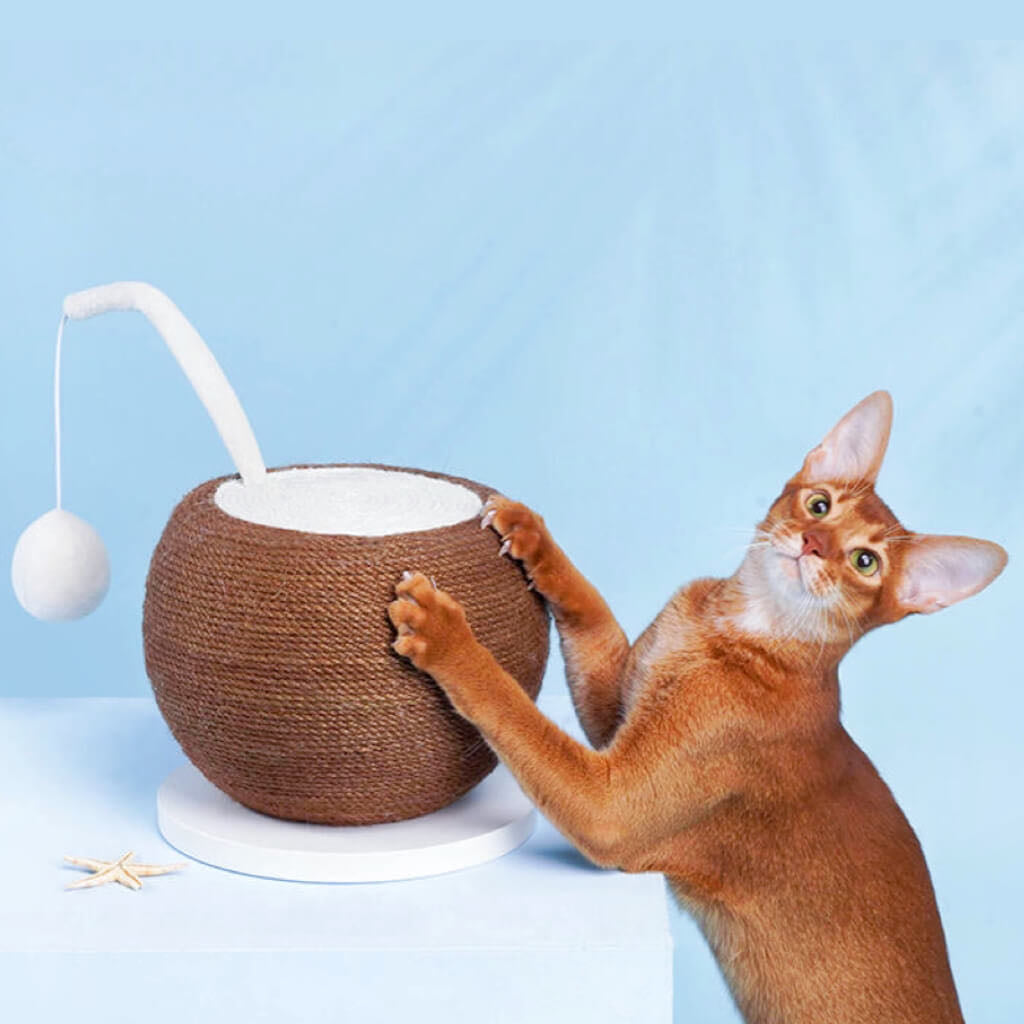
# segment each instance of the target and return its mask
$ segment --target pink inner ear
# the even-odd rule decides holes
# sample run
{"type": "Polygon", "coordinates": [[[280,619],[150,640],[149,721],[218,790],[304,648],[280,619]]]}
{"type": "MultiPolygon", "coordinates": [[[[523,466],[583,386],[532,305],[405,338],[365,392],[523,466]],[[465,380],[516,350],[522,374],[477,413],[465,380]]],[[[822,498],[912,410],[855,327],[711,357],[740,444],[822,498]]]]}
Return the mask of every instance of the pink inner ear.
{"type": "Polygon", "coordinates": [[[810,480],[862,480],[875,481],[888,443],[892,417],[892,402],[887,392],[878,391],[864,399],[841,419],[817,448],[810,453],[804,463],[803,474],[810,480]]]}
{"type": "Polygon", "coordinates": [[[827,441],[810,453],[807,462],[808,471],[814,479],[827,480],[844,480],[875,479],[882,458],[874,439],[850,435],[832,442],[827,441]]]}
{"type": "Polygon", "coordinates": [[[986,541],[957,537],[939,537],[923,536],[909,545],[898,594],[898,601],[910,611],[932,612],[977,593],[999,575],[1006,563],[1006,553],[1000,546],[986,541]]]}

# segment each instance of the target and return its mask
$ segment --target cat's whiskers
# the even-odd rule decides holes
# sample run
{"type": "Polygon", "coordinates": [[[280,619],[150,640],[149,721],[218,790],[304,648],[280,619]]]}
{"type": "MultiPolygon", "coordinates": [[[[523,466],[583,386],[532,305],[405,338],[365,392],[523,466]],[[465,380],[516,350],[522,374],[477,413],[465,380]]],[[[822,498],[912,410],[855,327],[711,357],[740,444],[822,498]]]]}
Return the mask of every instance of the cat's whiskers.
{"type": "MultiPolygon", "coordinates": [[[[843,619],[847,629],[850,648],[856,641],[854,621],[846,610],[848,606],[845,597],[841,596],[834,606],[843,619]]],[[[856,631],[859,635],[859,627],[856,631]]]]}
{"type": "Polygon", "coordinates": [[[816,665],[820,664],[826,648],[826,642],[828,639],[828,632],[824,627],[823,619],[826,619],[824,606],[819,605],[815,623],[815,631],[819,637],[818,653],[815,662],[816,665]]]}
{"type": "Polygon", "coordinates": [[[796,617],[789,620],[789,624],[788,628],[779,631],[771,640],[767,645],[769,652],[774,653],[787,643],[793,634],[798,625],[799,617],[803,610],[803,601],[798,608],[798,613],[796,617]]]}
{"type": "Polygon", "coordinates": [[[869,490],[873,488],[874,484],[873,480],[862,478],[853,481],[853,488],[848,494],[848,499],[852,501],[860,497],[869,490]]]}
{"type": "Polygon", "coordinates": [[[738,533],[751,538],[746,543],[729,548],[722,553],[723,560],[738,557],[745,559],[750,552],[758,548],[773,546],[772,538],[769,534],[757,527],[752,528],[748,526],[743,527],[719,525],[716,529],[730,533],[738,533]]]}
{"type": "Polygon", "coordinates": [[[774,650],[794,639],[799,638],[807,621],[811,614],[815,602],[813,595],[806,591],[801,597],[796,607],[795,612],[788,616],[789,622],[789,628],[782,632],[772,648],[774,650]]]}
{"type": "Polygon", "coordinates": [[[809,593],[802,604],[802,612],[797,627],[791,631],[791,639],[804,643],[809,642],[814,636],[813,623],[816,612],[814,596],[809,593]]]}
{"type": "Polygon", "coordinates": [[[755,539],[745,544],[730,549],[730,554],[738,551],[745,552],[758,548],[769,547],[773,546],[771,541],[766,539],[755,539]]]}
{"type": "Polygon", "coordinates": [[[808,601],[808,608],[805,620],[802,626],[800,639],[811,642],[820,634],[819,626],[822,614],[820,598],[816,595],[809,592],[808,601]]]}
{"type": "Polygon", "coordinates": [[[755,539],[771,540],[772,534],[756,526],[752,528],[749,525],[744,527],[720,526],[717,529],[721,532],[746,536],[751,536],[755,539]]]}

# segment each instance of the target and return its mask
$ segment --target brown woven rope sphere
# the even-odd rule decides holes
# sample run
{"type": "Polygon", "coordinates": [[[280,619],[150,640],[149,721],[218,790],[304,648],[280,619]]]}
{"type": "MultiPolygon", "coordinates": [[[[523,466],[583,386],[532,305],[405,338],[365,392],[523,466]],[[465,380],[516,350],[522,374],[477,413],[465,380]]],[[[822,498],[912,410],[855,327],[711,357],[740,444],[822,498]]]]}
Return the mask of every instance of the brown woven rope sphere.
{"type": "MultiPolygon", "coordinates": [[[[190,761],[220,790],[254,810],[285,819],[341,825],[389,822],[419,816],[446,806],[482,780],[497,765],[494,755],[474,727],[455,713],[440,687],[391,650],[394,633],[385,609],[404,570],[421,571],[463,603],[473,632],[534,700],[539,692],[548,652],[549,617],[543,601],[528,589],[520,566],[498,554],[500,539],[476,518],[440,528],[382,536],[320,534],[256,524],[225,514],[213,500],[225,477],[199,485],[177,505],[154,553],[147,579],[143,626],[146,667],[161,712],[190,761]]],[[[401,469],[458,484],[485,498],[492,490],[474,482],[442,474],[401,469]]],[[[394,470],[400,467],[364,465],[368,469],[394,470]]]]}

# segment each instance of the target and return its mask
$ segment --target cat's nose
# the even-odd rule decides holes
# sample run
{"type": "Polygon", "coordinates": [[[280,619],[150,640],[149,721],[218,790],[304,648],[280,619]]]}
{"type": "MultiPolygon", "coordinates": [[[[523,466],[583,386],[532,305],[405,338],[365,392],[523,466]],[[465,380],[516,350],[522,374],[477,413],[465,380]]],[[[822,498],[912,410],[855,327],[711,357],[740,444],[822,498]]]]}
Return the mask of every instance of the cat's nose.
{"type": "Polygon", "coordinates": [[[822,531],[814,529],[809,529],[803,535],[803,544],[801,553],[801,557],[809,554],[813,554],[823,558],[827,557],[828,551],[827,535],[822,531]]]}

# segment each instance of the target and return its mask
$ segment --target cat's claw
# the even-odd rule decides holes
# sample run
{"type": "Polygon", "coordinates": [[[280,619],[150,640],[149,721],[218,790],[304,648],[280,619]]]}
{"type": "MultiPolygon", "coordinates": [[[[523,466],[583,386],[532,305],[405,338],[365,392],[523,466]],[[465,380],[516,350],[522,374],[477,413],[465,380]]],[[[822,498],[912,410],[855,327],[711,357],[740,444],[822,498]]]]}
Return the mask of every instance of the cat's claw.
{"type": "Polygon", "coordinates": [[[500,495],[494,494],[487,499],[482,517],[482,526],[491,526],[503,540],[499,550],[499,556],[509,556],[521,563],[528,577],[532,577],[539,563],[551,546],[551,542],[542,518],[522,503],[512,501],[500,495]]]}
{"type": "Polygon", "coordinates": [[[473,639],[464,610],[455,598],[438,588],[435,580],[421,573],[405,572],[395,588],[396,599],[388,605],[388,615],[398,634],[391,646],[398,654],[409,659],[417,668],[426,671],[446,663],[473,639]]]}

